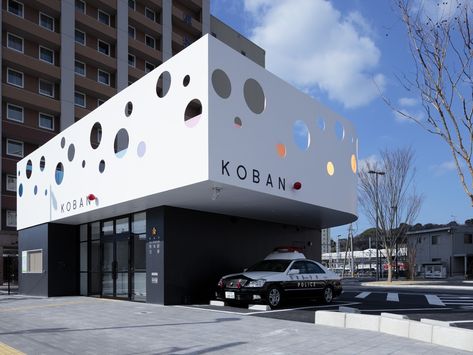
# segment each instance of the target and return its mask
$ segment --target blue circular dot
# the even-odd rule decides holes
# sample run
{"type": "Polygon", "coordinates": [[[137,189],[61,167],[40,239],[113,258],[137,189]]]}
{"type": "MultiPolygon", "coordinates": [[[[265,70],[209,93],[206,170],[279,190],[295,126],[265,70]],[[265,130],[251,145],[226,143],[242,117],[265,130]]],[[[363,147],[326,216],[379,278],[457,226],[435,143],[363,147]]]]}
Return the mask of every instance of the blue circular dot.
{"type": "Polygon", "coordinates": [[[48,190],[46,188],[44,193],[46,197],[48,193],[48,190]]]}
{"type": "Polygon", "coordinates": [[[35,184],[34,189],[34,195],[36,195],[38,191],[38,188],[35,184]]]}
{"type": "Polygon", "coordinates": [[[21,183],[19,186],[18,192],[20,197],[22,197],[23,193],[23,186],[21,183]]]}

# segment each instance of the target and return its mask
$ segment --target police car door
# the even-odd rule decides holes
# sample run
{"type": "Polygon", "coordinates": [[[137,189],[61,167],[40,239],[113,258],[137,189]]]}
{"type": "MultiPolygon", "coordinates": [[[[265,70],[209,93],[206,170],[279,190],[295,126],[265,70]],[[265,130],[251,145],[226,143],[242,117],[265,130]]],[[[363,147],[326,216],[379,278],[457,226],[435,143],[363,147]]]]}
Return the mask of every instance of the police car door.
{"type": "Polygon", "coordinates": [[[304,282],[307,277],[305,273],[305,261],[295,261],[291,266],[288,272],[288,280],[284,284],[284,289],[289,298],[297,298],[304,297],[306,291],[304,286],[305,286],[304,282]],[[299,271],[296,273],[291,273],[295,270],[299,271]]]}
{"type": "Polygon", "coordinates": [[[320,295],[325,287],[326,281],[326,276],[324,270],[315,263],[310,261],[306,261],[305,267],[307,271],[308,275],[310,275],[310,292],[306,295],[311,298],[320,295]]]}

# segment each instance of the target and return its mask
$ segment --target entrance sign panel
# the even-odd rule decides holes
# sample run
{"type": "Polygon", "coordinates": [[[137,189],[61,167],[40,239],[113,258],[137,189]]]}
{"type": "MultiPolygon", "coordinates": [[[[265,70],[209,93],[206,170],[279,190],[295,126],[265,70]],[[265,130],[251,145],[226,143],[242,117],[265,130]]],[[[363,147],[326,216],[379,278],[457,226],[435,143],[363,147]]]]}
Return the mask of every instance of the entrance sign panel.
{"type": "Polygon", "coordinates": [[[352,124],[211,36],[206,35],[109,100],[22,160],[17,164],[18,206],[18,230],[44,223],[82,224],[164,205],[317,228],[323,228],[351,222],[356,219],[356,180],[357,138],[352,124]],[[34,193],[35,187],[46,193],[34,193]]]}

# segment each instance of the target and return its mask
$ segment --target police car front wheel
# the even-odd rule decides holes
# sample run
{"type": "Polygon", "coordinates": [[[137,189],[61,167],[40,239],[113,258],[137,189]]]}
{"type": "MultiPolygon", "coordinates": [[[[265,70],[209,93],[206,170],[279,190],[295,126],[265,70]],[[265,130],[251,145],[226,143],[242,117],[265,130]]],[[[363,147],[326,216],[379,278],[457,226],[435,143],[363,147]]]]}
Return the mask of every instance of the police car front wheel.
{"type": "Polygon", "coordinates": [[[268,301],[270,307],[272,308],[276,308],[280,306],[282,302],[282,298],[281,291],[276,287],[271,287],[268,291],[267,301],[268,301]]]}

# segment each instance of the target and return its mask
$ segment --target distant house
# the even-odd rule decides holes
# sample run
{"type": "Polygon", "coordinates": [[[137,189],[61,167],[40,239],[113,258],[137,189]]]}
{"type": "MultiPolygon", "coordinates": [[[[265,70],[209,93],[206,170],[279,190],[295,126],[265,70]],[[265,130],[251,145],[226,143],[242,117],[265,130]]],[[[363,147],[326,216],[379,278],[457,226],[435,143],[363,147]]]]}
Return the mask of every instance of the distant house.
{"type": "Polygon", "coordinates": [[[416,274],[420,276],[429,277],[463,276],[470,277],[473,275],[473,226],[467,225],[458,225],[439,228],[414,231],[407,233],[410,248],[415,250],[415,260],[416,274]]]}

